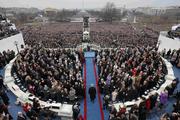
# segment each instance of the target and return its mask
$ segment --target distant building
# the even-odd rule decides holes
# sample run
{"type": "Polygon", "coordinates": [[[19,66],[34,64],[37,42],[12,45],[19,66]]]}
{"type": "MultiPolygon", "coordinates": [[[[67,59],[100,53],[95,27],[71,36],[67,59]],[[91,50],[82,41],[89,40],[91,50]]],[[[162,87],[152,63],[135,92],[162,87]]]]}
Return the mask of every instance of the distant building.
{"type": "Polygon", "coordinates": [[[168,7],[139,7],[135,10],[138,12],[139,12],[149,15],[157,15],[157,16],[165,14],[172,15],[173,15],[180,11],[180,6],[170,6],[168,7]]]}
{"type": "Polygon", "coordinates": [[[180,6],[169,6],[171,7],[167,7],[166,10],[166,14],[171,15],[175,15],[180,12],[180,6]]]}
{"type": "Polygon", "coordinates": [[[138,12],[139,12],[149,15],[161,15],[166,13],[166,8],[162,8],[148,7],[140,7],[135,10],[138,12]]]}
{"type": "Polygon", "coordinates": [[[46,16],[52,16],[57,14],[58,10],[58,9],[51,8],[47,8],[43,10],[46,16]]]}
{"type": "Polygon", "coordinates": [[[43,16],[44,15],[39,15],[33,19],[35,20],[33,21],[38,22],[45,22],[43,23],[48,22],[48,18],[43,16]]]}

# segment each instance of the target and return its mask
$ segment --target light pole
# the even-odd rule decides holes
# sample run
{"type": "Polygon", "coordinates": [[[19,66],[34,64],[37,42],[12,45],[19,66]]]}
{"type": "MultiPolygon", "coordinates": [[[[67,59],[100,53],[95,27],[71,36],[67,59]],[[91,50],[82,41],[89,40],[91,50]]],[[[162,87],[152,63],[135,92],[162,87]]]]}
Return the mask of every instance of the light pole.
{"type": "Polygon", "coordinates": [[[158,50],[161,43],[161,40],[159,40],[157,44],[157,48],[158,50]]]}
{"type": "Polygon", "coordinates": [[[14,41],[14,46],[15,44],[18,54],[19,54],[18,41],[14,41]]]}

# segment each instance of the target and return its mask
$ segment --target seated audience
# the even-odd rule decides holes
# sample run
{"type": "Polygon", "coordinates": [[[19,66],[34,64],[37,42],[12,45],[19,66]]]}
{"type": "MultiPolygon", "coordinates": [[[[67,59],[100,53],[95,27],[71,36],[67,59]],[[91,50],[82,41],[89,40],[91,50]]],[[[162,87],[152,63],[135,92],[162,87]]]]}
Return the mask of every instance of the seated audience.
{"type": "Polygon", "coordinates": [[[84,96],[83,90],[84,88],[83,84],[82,71],[82,64],[79,57],[81,53],[76,51],[66,50],[57,49],[57,50],[46,49],[42,47],[35,46],[35,47],[26,48],[24,51],[22,51],[14,63],[13,67],[13,71],[16,72],[18,77],[20,81],[17,80],[16,82],[20,87],[21,89],[26,91],[26,87],[29,92],[38,97],[42,100],[47,101],[65,102],[72,103],[81,98],[84,96]]]}
{"type": "Polygon", "coordinates": [[[143,47],[139,48],[140,47],[135,47],[133,48],[128,48],[116,50],[104,50],[97,53],[98,68],[99,78],[99,86],[102,93],[107,94],[112,97],[111,98],[112,103],[113,102],[122,101],[122,102],[126,101],[130,101],[137,98],[137,97],[141,97],[143,95],[147,95],[150,91],[150,89],[159,89],[160,85],[163,83],[164,77],[165,76],[167,72],[166,67],[160,56],[154,49],[155,48],[147,47],[148,48],[143,47]]]}

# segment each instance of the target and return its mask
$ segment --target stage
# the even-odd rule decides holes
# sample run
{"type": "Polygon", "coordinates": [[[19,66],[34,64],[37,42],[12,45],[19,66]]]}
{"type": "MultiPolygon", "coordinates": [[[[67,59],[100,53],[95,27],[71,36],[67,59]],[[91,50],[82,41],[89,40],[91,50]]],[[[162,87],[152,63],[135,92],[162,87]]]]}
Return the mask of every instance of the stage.
{"type": "Polygon", "coordinates": [[[180,47],[180,39],[178,38],[174,38],[174,39],[167,37],[167,31],[161,31],[158,39],[159,48],[158,51],[161,51],[165,48],[167,52],[170,48],[172,50],[176,49],[177,51],[180,47]]]}

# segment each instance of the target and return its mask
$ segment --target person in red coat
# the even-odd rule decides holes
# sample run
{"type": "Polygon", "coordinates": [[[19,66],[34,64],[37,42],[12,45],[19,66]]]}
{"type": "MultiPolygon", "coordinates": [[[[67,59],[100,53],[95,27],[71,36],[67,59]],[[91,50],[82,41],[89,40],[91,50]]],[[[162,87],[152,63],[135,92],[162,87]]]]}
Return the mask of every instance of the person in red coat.
{"type": "Polygon", "coordinates": [[[151,107],[151,102],[149,98],[146,100],[146,107],[147,111],[150,111],[151,107]]]}
{"type": "Polygon", "coordinates": [[[29,112],[31,108],[31,105],[29,103],[25,103],[23,106],[23,109],[25,113],[29,112]]]}

